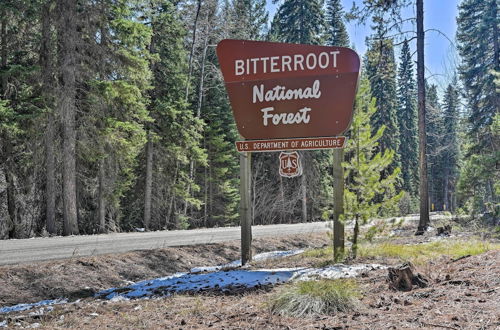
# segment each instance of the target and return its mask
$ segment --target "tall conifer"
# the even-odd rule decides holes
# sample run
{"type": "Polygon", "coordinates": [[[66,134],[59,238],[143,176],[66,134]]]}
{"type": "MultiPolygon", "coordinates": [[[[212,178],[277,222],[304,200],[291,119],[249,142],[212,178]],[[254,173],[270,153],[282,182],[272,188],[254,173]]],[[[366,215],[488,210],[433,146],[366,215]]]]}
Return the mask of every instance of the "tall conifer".
{"type": "Polygon", "coordinates": [[[343,47],[349,47],[349,38],[344,22],[344,13],[342,5],[340,0],[328,0],[326,7],[326,41],[327,45],[343,47]]]}
{"type": "MultiPolygon", "coordinates": [[[[377,110],[372,118],[372,128],[375,133],[381,126],[386,126],[386,131],[379,141],[378,151],[382,151],[386,149],[399,150],[400,140],[400,136],[396,110],[397,105],[396,82],[396,65],[394,55],[394,48],[392,39],[386,39],[383,33],[384,28],[381,19],[377,26],[377,31],[373,39],[370,43],[366,56],[366,71],[370,84],[372,95],[376,100],[376,104],[377,110]]],[[[400,165],[399,155],[395,155],[393,164],[389,168],[392,170],[400,165]]]]}
{"type": "Polygon", "coordinates": [[[416,91],[414,70],[409,45],[407,40],[405,40],[401,49],[400,64],[398,71],[398,87],[397,92],[398,98],[397,113],[400,136],[400,144],[398,152],[401,160],[401,165],[403,184],[403,189],[414,196],[418,195],[418,141],[417,120],[416,97],[416,91]]]}
{"type": "Polygon", "coordinates": [[[460,152],[459,148],[460,144],[458,132],[459,128],[459,92],[457,88],[457,82],[455,78],[452,83],[448,85],[444,95],[443,103],[444,115],[444,134],[442,142],[443,150],[441,159],[443,170],[443,202],[446,210],[454,211],[456,202],[455,193],[455,188],[457,181],[460,152]]]}

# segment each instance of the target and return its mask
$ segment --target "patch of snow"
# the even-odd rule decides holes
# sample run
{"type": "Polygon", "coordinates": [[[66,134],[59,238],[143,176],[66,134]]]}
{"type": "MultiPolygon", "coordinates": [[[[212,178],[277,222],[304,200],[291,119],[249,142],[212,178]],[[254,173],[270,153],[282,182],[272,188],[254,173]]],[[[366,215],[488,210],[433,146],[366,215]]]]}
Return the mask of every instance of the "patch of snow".
{"type": "Polygon", "coordinates": [[[50,306],[46,306],[48,307],[43,307],[39,309],[29,313],[30,316],[41,316],[45,314],[46,313],[53,311],[54,307],[50,306]]]}
{"type": "Polygon", "coordinates": [[[129,299],[155,296],[171,295],[175,293],[192,292],[201,292],[209,290],[218,290],[224,292],[236,287],[240,288],[251,288],[263,285],[276,284],[286,282],[293,276],[294,272],[291,270],[232,270],[209,273],[197,274],[185,274],[182,276],[174,276],[139,282],[130,286],[114,289],[105,290],[96,294],[107,299],[112,299],[118,296],[122,296],[129,299]]]}
{"type": "Polygon", "coordinates": [[[336,279],[343,278],[350,278],[358,276],[362,273],[378,269],[384,269],[388,267],[376,264],[345,265],[341,264],[335,265],[317,269],[318,268],[310,268],[306,269],[296,272],[292,279],[300,281],[309,280],[320,278],[336,279]]]}
{"type": "Polygon", "coordinates": [[[110,300],[110,301],[115,302],[127,301],[131,300],[127,298],[122,296],[116,296],[111,299],[110,300]]]}
{"type": "Polygon", "coordinates": [[[307,280],[317,278],[329,278],[333,279],[353,277],[372,270],[385,268],[384,266],[375,264],[347,265],[341,264],[317,269],[315,268],[292,268],[248,270],[244,269],[219,271],[208,273],[195,273],[185,274],[144,281],[128,286],[120,288],[104,290],[96,294],[99,297],[114,300],[120,297],[131,299],[150,297],[167,296],[177,293],[196,292],[200,292],[214,290],[222,292],[226,292],[236,288],[253,288],[261,286],[278,284],[296,280],[307,280]]]}
{"type": "MultiPolygon", "coordinates": [[[[302,249],[296,249],[298,250],[282,251],[274,251],[257,254],[253,258],[254,261],[265,261],[265,260],[281,258],[295,255],[303,253],[306,250],[302,249]]],[[[239,267],[241,267],[241,260],[237,260],[226,264],[217,266],[197,267],[191,269],[190,272],[193,273],[208,272],[212,272],[239,267]]]]}
{"type": "Polygon", "coordinates": [[[3,328],[9,327],[8,326],[7,320],[3,320],[5,321],[0,322],[0,327],[4,327],[3,328]]]}
{"type": "Polygon", "coordinates": [[[66,299],[57,299],[55,300],[44,300],[36,303],[28,304],[20,304],[12,306],[0,308],[0,314],[5,313],[23,311],[29,310],[36,307],[47,306],[48,306],[67,303],[69,301],[66,299]]]}

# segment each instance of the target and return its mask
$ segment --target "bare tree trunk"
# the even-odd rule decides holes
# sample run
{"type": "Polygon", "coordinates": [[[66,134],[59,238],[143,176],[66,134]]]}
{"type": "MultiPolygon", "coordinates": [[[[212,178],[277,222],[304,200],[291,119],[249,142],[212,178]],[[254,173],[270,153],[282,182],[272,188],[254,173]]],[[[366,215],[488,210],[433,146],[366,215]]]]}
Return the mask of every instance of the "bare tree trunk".
{"type": "Polygon", "coordinates": [[[63,133],[63,235],[67,235],[78,234],[76,183],[76,129],[75,125],[76,107],[76,41],[77,37],[76,24],[76,1],[70,0],[59,0],[60,19],[58,32],[60,41],[59,50],[61,63],[59,63],[61,81],[58,96],[58,110],[62,117],[63,133]]]}
{"type": "Polygon", "coordinates": [[[451,203],[450,202],[451,199],[449,195],[450,195],[450,191],[449,186],[450,185],[449,181],[449,170],[447,167],[445,170],[444,178],[443,183],[444,181],[444,187],[443,210],[445,211],[449,211],[451,207],[450,206],[451,203]]]}
{"type": "Polygon", "coordinates": [[[357,256],[358,246],[359,228],[359,217],[360,216],[356,215],[355,224],[353,231],[352,250],[352,257],[354,260],[357,256]]]}
{"type": "Polygon", "coordinates": [[[99,162],[98,185],[98,213],[99,233],[106,233],[106,212],[105,189],[105,160],[100,158],[99,162]]]}
{"type": "Polygon", "coordinates": [[[46,203],[46,220],[45,225],[46,229],[49,234],[56,234],[55,211],[56,190],[55,183],[55,118],[52,110],[48,109],[52,107],[52,88],[54,87],[53,70],[52,50],[54,46],[51,37],[52,0],[48,0],[45,4],[42,11],[42,39],[40,53],[40,63],[42,71],[42,92],[44,96],[47,109],[45,137],[46,187],[45,191],[46,203]]]}
{"type": "Polygon", "coordinates": [[[6,140],[6,151],[7,159],[5,169],[6,176],[6,180],[7,188],[6,186],[7,200],[7,208],[10,219],[9,230],[9,238],[16,238],[17,226],[18,220],[18,216],[16,203],[15,180],[14,174],[12,172],[13,167],[12,156],[12,147],[10,142],[6,140]]]}
{"type": "Polygon", "coordinates": [[[198,20],[202,2],[202,0],[198,0],[197,4],[197,8],[194,23],[192,36],[192,40],[189,58],[188,73],[188,78],[186,84],[185,100],[188,101],[189,95],[189,88],[192,74],[194,53],[196,38],[196,33],[198,24],[198,20]]]}
{"type": "Polygon", "coordinates": [[[425,75],[424,52],[424,41],[425,35],[423,21],[423,0],[416,0],[417,14],[417,78],[418,100],[419,143],[419,158],[420,180],[419,192],[420,196],[420,216],[418,228],[416,234],[423,234],[429,225],[430,224],[429,211],[429,202],[428,179],[427,167],[426,146],[427,142],[426,135],[425,119],[426,115],[425,94],[425,75]]]}
{"type": "Polygon", "coordinates": [[[204,169],[204,205],[203,222],[203,226],[206,227],[207,227],[208,207],[208,179],[209,181],[208,172],[208,166],[205,166],[204,169]]]}
{"type": "Polygon", "coordinates": [[[151,208],[152,200],[151,202],[152,190],[152,173],[153,167],[152,169],[153,157],[153,144],[150,130],[148,131],[146,149],[146,174],[145,183],[144,216],[143,223],[146,231],[150,229],[151,213],[151,208]]]}
{"type": "Polygon", "coordinates": [[[169,222],[172,216],[173,210],[174,210],[175,190],[175,186],[177,182],[178,171],[179,167],[179,163],[177,161],[176,163],[174,172],[173,181],[170,190],[170,200],[166,219],[165,228],[167,228],[169,222]]]}
{"type": "MultiPolygon", "coordinates": [[[[8,22],[7,17],[5,10],[3,10],[1,18],[1,45],[0,51],[1,63],[1,68],[5,70],[7,69],[7,58],[8,54],[7,45],[8,40],[7,29],[8,22]]],[[[3,74],[1,80],[2,94],[0,96],[5,97],[7,96],[7,75],[3,74]]]]}
{"type": "MultiPolygon", "coordinates": [[[[3,154],[5,163],[5,167],[4,167],[6,183],[7,207],[9,218],[7,222],[8,236],[10,238],[15,238],[17,218],[16,196],[15,191],[15,181],[13,172],[13,160],[12,162],[13,153],[11,141],[7,138],[5,139],[3,154]]],[[[0,69],[7,70],[7,58],[8,54],[7,47],[7,26],[8,22],[6,12],[2,11],[1,21],[0,38],[1,43],[0,54],[1,57],[0,62],[0,69]]],[[[8,93],[7,75],[3,75],[1,81],[0,80],[2,90],[1,91],[0,97],[6,98],[8,93]]],[[[2,135],[2,141],[4,138],[2,135]]]]}
{"type": "Polygon", "coordinates": [[[302,222],[307,222],[307,188],[306,183],[307,185],[306,175],[304,172],[301,176],[301,191],[302,197],[301,195],[302,205],[302,222]]]}
{"type": "Polygon", "coordinates": [[[280,185],[281,203],[282,203],[281,208],[282,209],[281,212],[280,223],[284,223],[285,221],[285,214],[286,210],[285,205],[285,198],[283,182],[283,178],[280,174],[279,180],[280,178],[280,185]]]}

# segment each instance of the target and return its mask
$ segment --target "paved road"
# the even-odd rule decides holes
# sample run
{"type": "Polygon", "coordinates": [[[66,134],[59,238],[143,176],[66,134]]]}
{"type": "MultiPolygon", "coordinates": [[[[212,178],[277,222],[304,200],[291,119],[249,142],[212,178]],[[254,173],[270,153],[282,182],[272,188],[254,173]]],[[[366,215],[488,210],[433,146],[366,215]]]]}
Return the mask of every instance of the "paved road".
{"type": "MultiPolygon", "coordinates": [[[[121,253],[136,250],[143,250],[185,245],[201,244],[223,242],[240,239],[240,227],[225,227],[223,228],[199,229],[194,230],[121,233],[80,236],[22,239],[18,240],[0,240],[0,265],[27,263],[41,261],[69,258],[76,256],[88,256],[115,253],[121,253]]],[[[329,230],[326,222],[315,222],[311,223],[258,226],[252,226],[253,238],[321,232],[329,230]]],[[[404,217],[405,223],[418,223],[418,215],[404,217]]],[[[434,214],[430,218],[434,220],[448,217],[434,214]]]]}
{"type": "MultiPolygon", "coordinates": [[[[76,256],[87,256],[114,253],[121,253],[130,251],[177,246],[223,242],[240,239],[240,227],[225,227],[221,228],[202,229],[179,231],[168,231],[121,233],[80,236],[22,239],[18,240],[0,240],[0,265],[15,264],[69,258],[76,256]]],[[[328,231],[327,222],[315,222],[313,223],[258,226],[251,227],[254,238],[318,232],[328,231]]]]}

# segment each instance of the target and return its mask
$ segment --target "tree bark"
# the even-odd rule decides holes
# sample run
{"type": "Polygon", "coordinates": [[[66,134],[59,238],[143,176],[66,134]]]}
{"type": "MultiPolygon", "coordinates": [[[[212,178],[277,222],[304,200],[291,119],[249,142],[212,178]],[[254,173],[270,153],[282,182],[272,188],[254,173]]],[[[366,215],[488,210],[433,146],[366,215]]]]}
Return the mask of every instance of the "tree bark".
{"type": "MultiPolygon", "coordinates": [[[[5,167],[4,167],[6,182],[7,208],[10,219],[7,221],[8,235],[9,238],[15,238],[16,236],[17,213],[16,200],[15,176],[13,172],[14,168],[13,155],[13,148],[12,143],[8,137],[2,137],[2,140],[5,139],[4,149],[3,151],[4,155],[5,167]]],[[[1,45],[0,52],[0,68],[6,71],[8,62],[8,44],[7,26],[8,24],[7,15],[5,11],[2,10],[0,36],[1,45]]],[[[0,97],[7,99],[8,95],[8,83],[6,75],[2,75],[0,82],[1,84],[1,93],[0,97]]]]}
{"type": "Polygon", "coordinates": [[[360,217],[356,216],[355,223],[353,231],[352,250],[352,257],[354,260],[357,256],[358,246],[359,228],[359,218],[360,217]]]}
{"type": "Polygon", "coordinates": [[[192,40],[189,58],[188,73],[188,78],[186,84],[185,100],[188,101],[189,97],[189,88],[192,74],[194,53],[196,38],[196,33],[198,24],[198,20],[202,2],[202,0],[198,0],[197,5],[197,9],[195,17],[192,36],[192,40]]]}
{"type": "Polygon", "coordinates": [[[62,117],[63,131],[63,221],[63,235],[67,235],[78,234],[76,183],[76,127],[75,123],[76,111],[76,47],[77,37],[76,22],[77,16],[76,1],[72,0],[58,0],[59,8],[61,17],[59,23],[59,43],[60,61],[59,65],[60,71],[60,87],[58,95],[58,110],[62,117]]]}
{"type": "Polygon", "coordinates": [[[420,216],[418,228],[416,234],[423,234],[430,224],[429,211],[429,203],[428,180],[427,166],[426,147],[427,142],[426,135],[425,119],[426,115],[425,94],[425,75],[424,52],[424,40],[425,36],[423,20],[423,0],[416,0],[417,18],[417,78],[418,100],[419,143],[419,159],[420,181],[419,191],[420,197],[420,216]]]}
{"type": "MultiPolygon", "coordinates": [[[[8,54],[7,43],[8,42],[7,27],[8,23],[6,11],[2,11],[1,22],[0,20],[1,26],[1,40],[0,38],[1,44],[0,52],[1,62],[1,68],[5,70],[7,69],[7,58],[8,54]]],[[[2,95],[1,96],[6,99],[7,93],[7,77],[4,73],[1,78],[2,95]]]]}
{"type": "Polygon", "coordinates": [[[444,193],[443,204],[443,211],[451,211],[450,202],[451,199],[450,194],[450,188],[449,190],[450,182],[449,177],[450,177],[448,168],[446,168],[445,171],[444,178],[443,183],[444,181],[444,190],[443,195],[444,193]]]}
{"type": "Polygon", "coordinates": [[[99,164],[98,185],[99,185],[98,192],[98,213],[99,233],[106,233],[106,208],[105,185],[105,158],[99,160],[99,164]]]}
{"type": "Polygon", "coordinates": [[[170,200],[167,213],[165,224],[165,229],[167,229],[169,223],[174,211],[175,191],[175,187],[177,183],[177,179],[179,167],[179,163],[180,162],[176,161],[172,184],[170,190],[170,200]]]}
{"type": "Polygon", "coordinates": [[[304,172],[301,176],[301,190],[302,198],[301,196],[302,204],[302,222],[307,222],[307,184],[306,175],[304,172]]]}
{"type": "Polygon", "coordinates": [[[55,173],[55,120],[52,108],[52,90],[54,86],[53,71],[53,65],[52,50],[54,46],[52,40],[51,33],[52,25],[51,21],[52,17],[51,7],[53,2],[50,0],[44,4],[42,11],[42,36],[40,52],[40,64],[42,72],[42,92],[47,113],[46,118],[45,143],[45,161],[46,187],[45,191],[46,203],[46,218],[45,225],[46,229],[49,234],[56,234],[55,207],[56,196],[55,173]]]}
{"type": "Polygon", "coordinates": [[[146,177],[145,184],[144,215],[144,219],[143,219],[145,230],[150,230],[151,213],[151,209],[152,183],[152,178],[153,148],[153,144],[151,134],[151,132],[148,132],[146,148],[146,177]]]}

